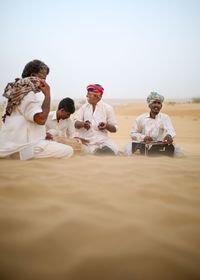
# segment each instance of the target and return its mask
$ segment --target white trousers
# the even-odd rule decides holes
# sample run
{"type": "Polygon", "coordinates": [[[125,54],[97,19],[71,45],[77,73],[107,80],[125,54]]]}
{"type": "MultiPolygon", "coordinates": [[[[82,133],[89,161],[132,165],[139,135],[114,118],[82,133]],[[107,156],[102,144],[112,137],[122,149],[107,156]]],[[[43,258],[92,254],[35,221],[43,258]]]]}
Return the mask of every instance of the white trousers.
{"type": "Polygon", "coordinates": [[[74,153],[73,148],[70,146],[64,144],[58,143],[54,141],[44,140],[40,140],[36,146],[34,146],[33,150],[34,156],[32,157],[37,158],[49,158],[47,157],[56,158],[67,158],[71,157],[74,153]]]}

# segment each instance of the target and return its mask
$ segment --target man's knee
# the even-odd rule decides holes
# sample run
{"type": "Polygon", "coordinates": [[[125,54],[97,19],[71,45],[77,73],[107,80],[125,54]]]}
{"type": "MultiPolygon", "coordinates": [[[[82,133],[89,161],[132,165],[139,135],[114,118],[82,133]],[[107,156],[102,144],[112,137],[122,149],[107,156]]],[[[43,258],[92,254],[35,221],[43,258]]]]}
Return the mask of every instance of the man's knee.
{"type": "Polygon", "coordinates": [[[53,142],[55,150],[54,151],[54,156],[57,158],[68,158],[72,156],[73,156],[74,152],[73,148],[72,147],[68,145],[55,142],[53,142]]]}
{"type": "Polygon", "coordinates": [[[65,145],[63,143],[64,148],[63,146],[63,157],[69,157],[73,156],[74,152],[73,148],[71,146],[65,145]]]}

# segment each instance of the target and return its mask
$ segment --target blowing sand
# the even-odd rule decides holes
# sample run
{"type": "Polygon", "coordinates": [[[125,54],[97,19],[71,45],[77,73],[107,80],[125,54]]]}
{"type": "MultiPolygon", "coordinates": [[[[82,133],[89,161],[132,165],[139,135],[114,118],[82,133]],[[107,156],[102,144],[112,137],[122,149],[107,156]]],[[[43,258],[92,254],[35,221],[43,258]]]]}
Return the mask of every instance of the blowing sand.
{"type": "MultiPolygon", "coordinates": [[[[169,158],[165,157],[153,158],[135,155],[131,157],[98,156],[75,156],[68,160],[43,159],[26,161],[12,160],[0,160],[1,183],[0,188],[0,279],[5,280],[55,280],[123,280],[158,279],[169,280],[200,279],[200,145],[200,104],[177,104],[173,105],[164,105],[162,112],[170,114],[177,133],[176,144],[184,150],[185,156],[181,158],[169,158]]],[[[125,145],[129,140],[129,132],[135,116],[146,111],[146,105],[139,103],[115,107],[120,128],[117,134],[111,134],[112,138],[121,146],[125,145]]]]}

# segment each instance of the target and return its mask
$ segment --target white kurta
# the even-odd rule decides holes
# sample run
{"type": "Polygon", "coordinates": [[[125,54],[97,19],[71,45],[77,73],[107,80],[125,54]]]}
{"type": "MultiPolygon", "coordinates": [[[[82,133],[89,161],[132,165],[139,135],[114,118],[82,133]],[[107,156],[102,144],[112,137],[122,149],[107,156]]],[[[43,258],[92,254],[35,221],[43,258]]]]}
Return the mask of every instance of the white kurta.
{"type": "Polygon", "coordinates": [[[46,134],[45,125],[39,125],[33,121],[34,115],[42,111],[41,106],[41,102],[37,95],[33,92],[29,92],[23,99],[20,104],[12,113],[11,116],[6,116],[5,123],[4,122],[0,131],[0,157],[5,157],[17,152],[20,152],[20,159],[27,159],[33,157],[39,158],[40,157],[67,157],[73,154],[72,148],[66,149],[68,146],[57,143],[54,144],[54,142],[45,140],[46,134]]]}
{"type": "Polygon", "coordinates": [[[51,111],[48,116],[48,118],[46,124],[45,123],[46,128],[46,132],[48,132],[54,136],[62,136],[70,138],[73,138],[75,135],[75,131],[74,122],[71,118],[63,119],[65,120],[61,119],[57,123],[56,112],[57,111],[51,111]]]}
{"type": "Polygon", "coordinates": [[[99,123],[102,122],[107,123],[113,125],[117,128],[118,127],[113,108],[108,104],[104,103],[103,101],[99,101],[96,106],[94,113],[92,105],[87,102],[78,110],[75,116],[75,121],[90,121],[92,127],[88,130],[84,129],[86,128],[76,129],[76,136],[79,137],[89,140],[89,144],[86,147],[86,151],[90,153],[94,153],[96,149],[101,148],[104,146],[107,146],[114,151],[115,154],[117,154],[119,150],[117,146],[108,136],[108,131],[106,130],[101,131],[98,128],[99,123]]]}
{"type": "Polygon", "coordinates": [[[175,137],[176,133],[173,126],[170,118],[167,114],[161,113],[158,114],[154,119],[150,117],[150,113],[144,113],[136,118],[135,122],[131,130],[131,138],[136,141],[143,141],[143,140],[145,136],[149,136],[155,141],[162,141],[164,137],[168,134],[173,138],[175,137]]]}

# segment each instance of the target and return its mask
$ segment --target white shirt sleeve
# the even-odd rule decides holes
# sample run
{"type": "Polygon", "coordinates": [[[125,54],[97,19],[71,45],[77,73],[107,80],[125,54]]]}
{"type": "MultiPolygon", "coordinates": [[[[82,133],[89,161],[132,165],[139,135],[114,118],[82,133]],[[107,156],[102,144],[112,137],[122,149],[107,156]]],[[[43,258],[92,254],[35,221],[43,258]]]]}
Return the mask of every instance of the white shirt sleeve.
{"type": "Polygon", "coordinates": [[[172,135],[171,136],[173,139],[176,135],[176,133],[171,121],[170,117],[167,115],[165,115],[164,126],[164,130],[165,128],[166,134],[172,135]]]}
{"type": "Polygon", "coordinates": [[[111,106],[108,106],[106,111],[107,113],[107,117],[106,115],[107,119],[107,123],[115,126],[117,130],[118,128],[118,123],[117,123],[115,115],[114,110],[111,106]]]}
{"type": "Polygon", "coordinates": [[[66,133],[67,137],[72,138],[76,137],[75,136],[75,132],[74,121],[72,119],[68,119],[68,126],[66,130],[66,133]]]}
{"type": "Polygon", "coordinates": [[[141,118],[137,117],[134,124],[131,129],[131,133],[130,133],[132,140],[137,141],[143,141],[143,140],[145,136],[142,132],[142,122],[141,118]]]}
{"type": "Polygon", "coordinates": [[[34,122],[34,116],[37,112],[38,113],[42,112],[41,103],[41,101],[39,101],[35,93],[31,91],[24,97],[21,103],[18,108],[21,113],[25,118],[28,121],[34,122]]]}
{"type": "Polygon", "coordinates": [[[78,121],[84,121],[84,111],[83,106],[80,108],[79,109],[76,113],[74,117],[75,122],[78,121]]]}

